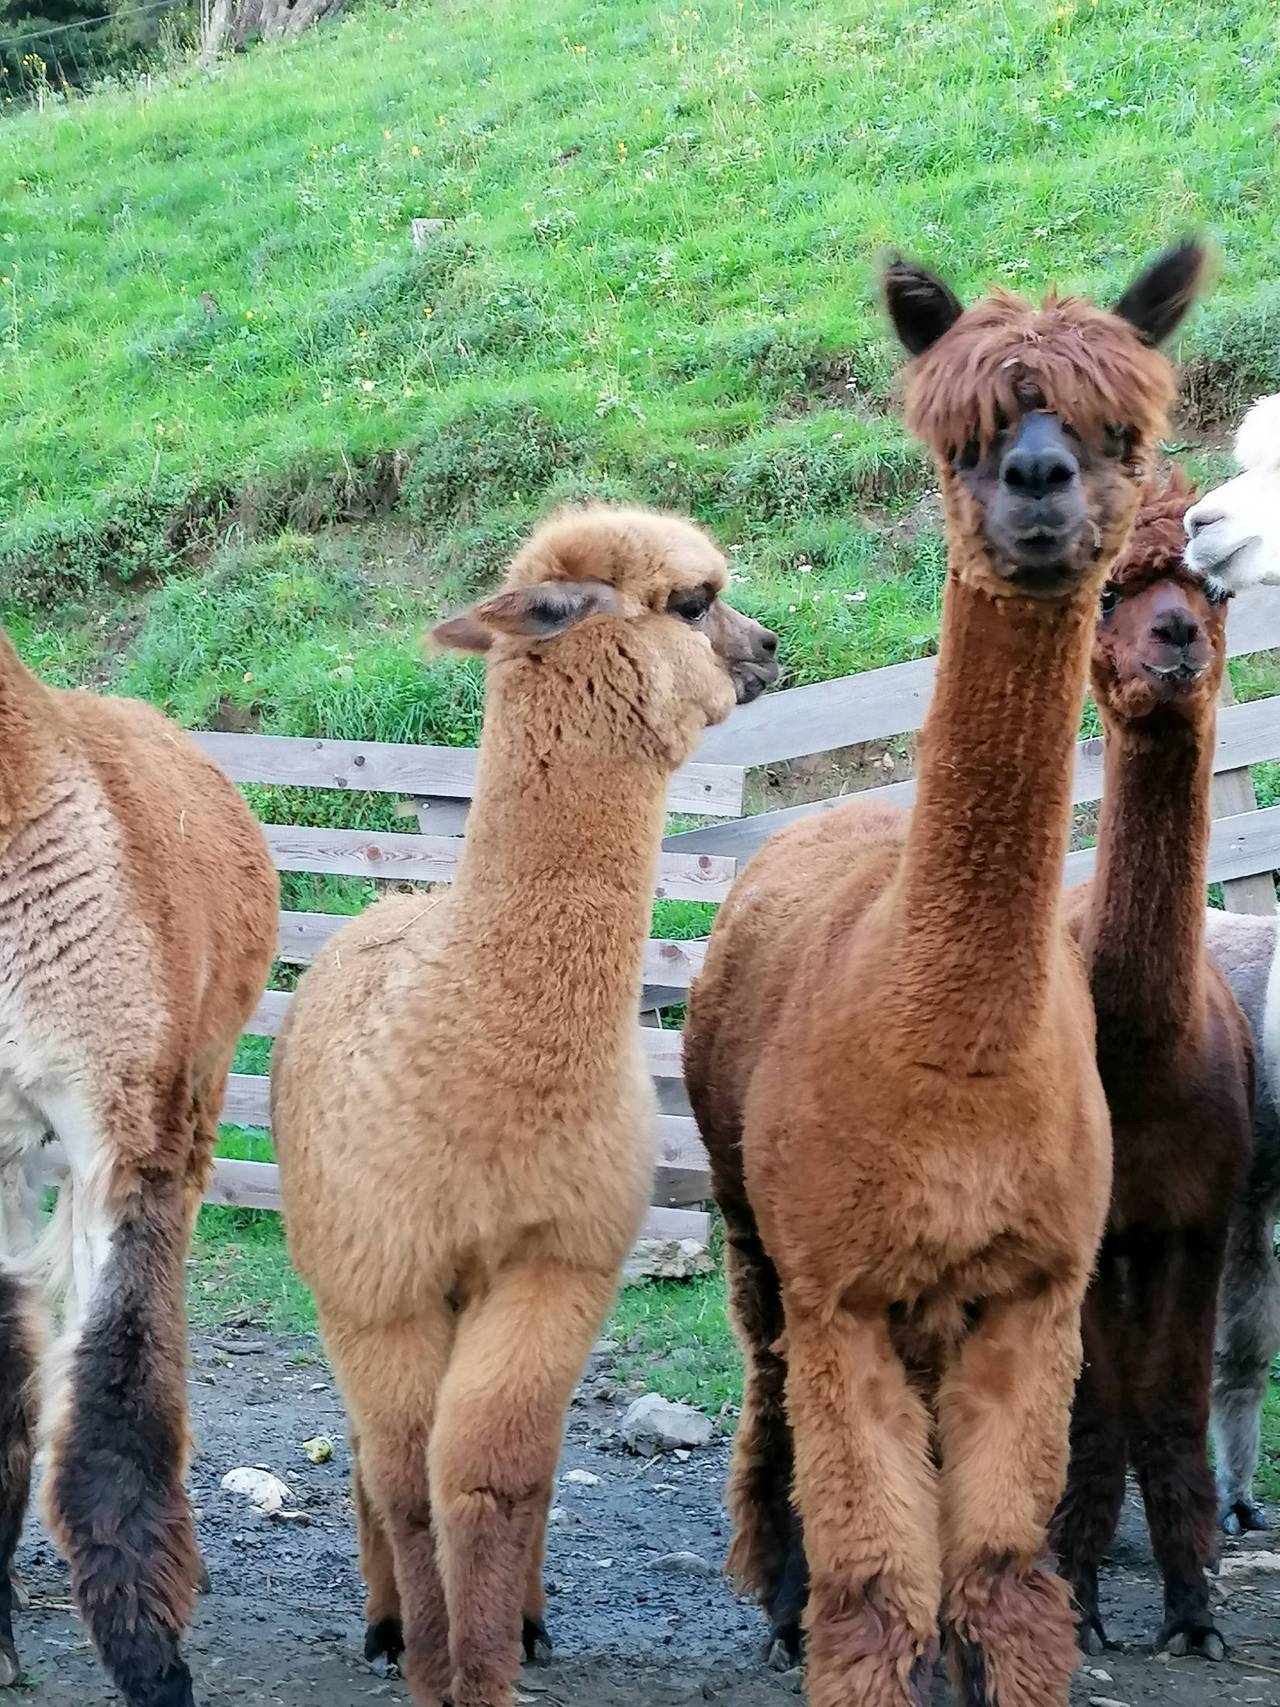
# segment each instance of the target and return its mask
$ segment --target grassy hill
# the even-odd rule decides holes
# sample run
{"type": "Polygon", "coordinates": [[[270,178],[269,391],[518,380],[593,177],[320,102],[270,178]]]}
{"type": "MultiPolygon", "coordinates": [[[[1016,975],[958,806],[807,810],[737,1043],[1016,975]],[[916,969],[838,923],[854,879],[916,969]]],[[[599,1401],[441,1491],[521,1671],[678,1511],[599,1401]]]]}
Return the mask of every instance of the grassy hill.
{"type": "MultiPolygon", "coordinates": [[[[0,610],[86,599],[99,613],[119,591],[204,567],[223,541],[391,517],[398,528],[388,577],[414,596],[370,592],[367,544],[346,542],[344,586],[299,570],[318,606],[296,634],[298,585],[255,559],[231,574],[243,618],[219,692],[156,654],[148,622],[139,674],[130,676],[131,635],[57,640],[105,672],[200,719],[229,696],[275,727],[321,726],[343,696],[316,681],[317,648],[340,646],[356,697],[382,635],[399,644],[424,612],[483,584],[532,512],[563,495],[616,491],[693,508],[739,548],[750,601],[783,628],[794,680],[908,656],[930,644],[937,544],[894,518],[929,479],[889,408],[895,364],[874,303],[874,259],[890,243],[931,259],[968,292],[991,280],[1118,290],[1138,258],[1190,224],[1206,224],[1225,252],[1220,293],[1190,331],[1200,415],[1280,381],[1280,301],[1273,189],[1278,72],[1271,16],[1248,4],[999,0],[714,0],[702,5],[442,2],[372,7],[294,47],[8,119],[0,133],[0,610]],[[446,222],[425,249],[410,246],[412,217],[446,222]],[[273,672],[248,655],[266,630],[273,672]]],[[[388,728],[460,739],[473,728],[474,695],[449,693],[388,728]]],[[[193,594],[163,589],[163,623],[186,628],[193,594]]]]}

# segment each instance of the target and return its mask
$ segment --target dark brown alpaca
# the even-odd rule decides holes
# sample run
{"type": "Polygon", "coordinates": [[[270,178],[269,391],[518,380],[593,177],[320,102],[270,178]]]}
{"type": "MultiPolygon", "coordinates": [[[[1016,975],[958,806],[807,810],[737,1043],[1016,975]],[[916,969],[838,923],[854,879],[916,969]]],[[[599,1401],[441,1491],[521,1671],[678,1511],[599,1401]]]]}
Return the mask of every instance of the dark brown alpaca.
{"type": "Polygon", "coordinates": [[[1207,1449],[1216,1308],[1228,1227],[1251,1152],[1252,1043],[1240,1006],[1205,948],[1205,895],[1217,700],[1225,663],[1225,602],[1212,600],[1199,576],[1184,567],[1183,516],[1193,499],[1178,480],[1143,504],[1131,545],[1105,588],[1092,663],[1093,686],[1106,732],[1106,777],[1096,877],[1068,899],[1069,911],[1088,963],[1098,1027],[1098,1061],[1112,1117],[1115,1159],[1111,1213],[1084,1311],[1085,1363],[1073,1411],[1069,1484],[1055,1527],[1059,1560],[1082,1611],[1081,1643],[1096,1654],[1106,1645],[1098,1598],[1098,1571],[1119,1519],[1128,1463],[1136,1470],[1166,1594],[1158,1647],[1220,1659],[1226,1650],[1211,1618],[1205,1568],[1215,1555],[1217,1500],[1207,1449]]]}
{"type": "Polygon", "coordinates": [[[690,1007],[685,1066],[727,1228],[733,1305],[749,1368],[730,1494],[736,1532],[730,1564],[770,1610],[778,1637],[794,1644],[804,1577],[792,1483],[810,1561],[809,1684],[812,1707],[920,1707],[930,1690],[940,1613],[950,1626],[954,1675],[965,1707],[1059,1707],[1075,1662],[1074,1624],[1065,1585],[1040,1567],[1047,1526],[1065,1480],[1069,1407],[1080,1358],[1079,1310],[1104,1224],[1110,1185],[1110,1140],[1084,969],[1060,914],[1074,750],[1099,591],[1125,544],[1174,389],[1171,367],[1152,345],[1176,327],[1196,291],[1203,255],[1190,245],[1165,255],[1110,312],[1052,296],[1041,310],[1001,293],[967,312],[939,280],[899,262],[887,272],[888,306],[912,363],[907,418],[939,465],[950,545],[939,674],[922,740],[914,814],[849,807],[781,832],[754,859],[721,912],[690,1007]]]}

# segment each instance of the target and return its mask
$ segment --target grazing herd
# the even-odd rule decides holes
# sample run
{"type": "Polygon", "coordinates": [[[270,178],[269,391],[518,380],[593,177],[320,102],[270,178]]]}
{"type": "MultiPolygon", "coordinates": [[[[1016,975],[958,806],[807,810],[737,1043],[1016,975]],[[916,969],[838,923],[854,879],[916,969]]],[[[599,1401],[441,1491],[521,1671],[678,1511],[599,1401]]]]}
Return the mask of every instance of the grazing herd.
{"type": "MultiPolygon", "coordinates": [[[[1197,297],[1206,255],[1186,242],[1149,265],[1110,310],[1053,294],[1038,308],[1000,291],[968,309],[930,272],[895,260],[884,277],[888,314],[909,356],[906,419],[938,465],[949,545],[938,666],[911,812],[850,803],[782,830],[748,865],[721,911],[689,1007],[684,1068],[725,1227],[732,1311],[747,1369],[729,1488],[733,1575],[762,1602],[774,1654],[805,1663],[813,1707],[925,1707],[944,1656],[961,1707],[1064,1707],[1078,1652],[1106,1644],[1100,1573],[1133,1468],[1166,1592],[1159,1648],[1222,1658],[1206,1577],[1218,1536],[1265,1525],[1253,1491],[1267,1371],[1280,1344],[1280,967],[1276,922],[1205,909],[1216,719],[1230,595],[1280,578],[1280,397],[1256,404],[1236,439],[1240,475],[1204,498],[1153,471],[1177,379],[1161,351],[1197,297]],[[1106,735],[1106,786],[1092,882],[1063,896],[1076,742],[1089,678],[1106,735]]],[[[273,1053],[272,1106],[292,1258],[315,1294],[322,1332],[350,1414],[369,1656],[399,1663],[418,1707],[513,1707],[519,1663],[547,1653],[542,1553],[565,1411],[650,1196],[654,1101],[635,1022],[668,784],[706,732],[778,677],[777,637],[727,605],[725,557],[690,521],[596,504],[547,521],[513,560],[501,591],[434,630],[436,644],[486,656],[487,709],[465,851],[452,893],[384,898],[333,938],[303,981],[273,1053]]],[[[45,689],[0,640],[0,1685],[18,1682],[11,1571],[38,1441],[46,1451],[45,1506],[87,1628],[128,1707],[193,1707],[181,1644],[202,1575],[187,1499],[183,1263],[209,1171],[231,1052],[264,987],[277,940],[277,883],[263,836],[237,793],[186,735],[141,705],[45,689]]]]}

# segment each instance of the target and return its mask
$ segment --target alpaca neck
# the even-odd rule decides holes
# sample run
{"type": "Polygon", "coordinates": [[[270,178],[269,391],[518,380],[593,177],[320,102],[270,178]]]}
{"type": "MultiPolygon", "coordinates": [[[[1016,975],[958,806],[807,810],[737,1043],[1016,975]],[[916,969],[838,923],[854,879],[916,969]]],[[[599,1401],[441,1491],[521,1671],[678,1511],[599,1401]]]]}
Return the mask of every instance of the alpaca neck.
{"type": "Polygon", "coordinates": [[[1193,720],[1166,713],[1133,724],[1107,718],[1105,757],[1105,789],[1098,835],[1098,858],[1084,939],[1099,1022],[1100,1045],[1117,1035],[1139,1043],[1175,1037],[1197,1023],[1202,1010],[1206,883],[1216,717],[1212,704],[1193,720]]]}
{"type": "Polygon", "coordinates": [[[899,1021],[912,1059],[954,1074],[997,1074],[1042,1025],[1057,947],[1063,862],[1068,844],[1074,751],[1085,687],[1085,669],[1095,621],[1095,598],[1085,591],[1068,603],[993,596],[953,573],[945,589],[936,690],[919,741],[917,794],[895,892],[899,960],[895,973],[899,1021]]]}
{"type": "Polygon", "coordinates": [[[579,734],[570,746],[552,736],[565,712],[553,678],[535,663],[521,662],[491,670],[475,792],[453,903],[473,989],[502,992],[503,1013],[511,1014],[514,995],[527,1010],[543,1061],[581,1065],[587,1038],[594,1049],[628,1039],[635,1030],[669,779],[664,767],[652,759],[621,760],[579,734]]]}
{"type": "Polygon", "coordinates": [[[38,757],[46,742],[51,713],[38,702],[49,697],[46,689],[23,663],[5,632],[0,628],[0,838],[7,839],[22,817],[23,805],[42,772],[38,757]]]}

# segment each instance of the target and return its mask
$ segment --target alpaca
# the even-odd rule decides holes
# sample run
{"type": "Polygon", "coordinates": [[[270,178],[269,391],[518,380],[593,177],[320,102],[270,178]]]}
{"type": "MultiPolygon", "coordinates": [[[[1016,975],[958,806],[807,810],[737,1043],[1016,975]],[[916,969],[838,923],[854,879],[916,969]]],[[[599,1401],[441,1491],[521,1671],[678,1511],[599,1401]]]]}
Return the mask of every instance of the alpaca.
{"type": "Polygon", "coordinates": [[[1088,967],[1096,1014],[1099,1065],[1112,1119],[1115,1171],[1108,1224],[1083,1313],[1084,1365],[1073,1408],[1068,1486],[1053,1528],[1060,1570],[1075,1592],[1085,1651],[1100,1654],[1106,1646],[1097,1575],[1121,1516],[1127,1464],[1137,1473],[1166,1602],[1156,1648],[1220,1660],[1227,1651],[1210,1612],[1206,1567],[1215,1560],[1216,1493],[1207,1453],[1216,1304],[1231,1211],[1249,1167],[1253,1046],[1240,1005],[1205,949],[1205,898],[1217,704],[1226,663],[1225,598],[1184,565],[1184,518],[1193,496],[1176,476],[1164,491],[1152,490],[1139,512],[1132,541],[1104,589],[1090,672],[1105,734],[1105,779],[1096,876],[1068,898],[1068,912],[1088,967]]]}
{"type": "Polygon", "coordinates": [[[1280,584],[1280,398],[1280,394],[1259,399],[1246,414],[1236,434],[1234,451],[1241,473],[1201,498],[1185,515],[1188,566],[1224,591],[1236,594],[1254,586],[1280,584]]]}
{"type": "Polygon", "coordinates": [[[527,1658],[546,1645],[542,1569],[544,1531],[566,1407],[612,1297],[651,1190],[653,1093],[639,1047],[637,1012],[667,786],[708,727],[776,678],[776,637],[722,602],[726,562],[704,532],[654,511],[595,506],[548,522],[513,560],[504,591],[434,630],[439,644],[488,653],[487,706],[465,852],[449,897],[383,899],[337,935],[303,980],[273,1055],[273,1109],[290,1252],[311,1289],[353,1428],[360,1552],[368,1588],[366,1653],[400,1658],[418,1707],[511,1707],[521,1634],[527,1658]]]}
{"type": "Polygon", "coordinates": [[[185,1362],[185,1261],[196,1211],[208,1178],[233,1049],[264,987],[277,940],[277,881],[266,843],[246,803],[199,746],[155,710],[136,702],[43,687],[0,633],[0,1372],[0,1681],[14,1683],[20,1670],[13,1639],[11,1567],[28,1500],[38,1379],[48,1463],[43,1496],[48,1526],[70,1563],[73,1594],[107,1671],[131,1707],[192,1707],[191,1678],[179,1648],[202,1572],[183,1484],[188,1444],[185,1362]],[[41,1305],[65,1293],[63,1330],[53,1354],[42,1356],[41,1305]],[[61,1185],[53,1223],[39,1236],[43,1186],[61,1185]]]}
{"type": "Polygon", "coordinates": [[[1280,1214],[1280,956],[1276,956],[1280,919],[1208,910],[1206,922],[1206,944],[1242,1008],[1252,1031],[1255,1054],[1254,1147],[1250,1173],[1233,1207],[1219,1296],[1211,1419],[1217,1476],[1219,1522],[1228,1536],[1267,1528],[1267,1516],[1254,1498],[1253,1482],[1260,1456],[1261,1416],[1272,1365],[1280,1349],[1280,1263],[1274,1235],[1280,1214]]]}
{"type": "MultiPolygon", "coordinates": [[[[1255,1500],[1252,1485],[1260,1451],[1260,1418],[1271,1365],[1280,1347],[1280,1267],[1274,1232],[1280,1212],[1280,969],[1276,954],[1278,919],[1227,915],[1214,910],[1208,916],[1207,943],[1250,1021],[1257,1057],[1253,1165],[1232,1217],[1220,1295],[1212,1413],[1221,1525],[1228,1535],[1266,1527],[1266,1516],[1255,1500]]],[[[1280,393],[1257,400],[1237,430],[1234,449],[1240,473],[1199,500],[1186,514],[1187,563],[1210,584],[1230,594],[1280,582],[1280,393]]]]}
{"type": "Polygon", "coordinates": [[[1173,369],[1154,346],[1176,328],[1197,290],[1204,254],[1188,243],[1159,258],[1110,311],[1051,295],[1040,310],[1001,291],[968,311],[936,277],[899,261],[886,272],[887,308],[909,353],[908,421],[940,466],[949,548],[937,681],[921,744],[913,814],[856,803],[784,829],[752,860],[720,912],[686,1022],[685,1071],[727,1229],[733,1307],[748,1367],[729,1495],[735,1529],[730,1568],[761,1597],[779,1641],[795,1650],[808,1551],[808,1683],[813,1707],[919,1707],[929,1692],[942,1614],[957,1688],[965,1707],[1059,1707],[1076,1659],[1068,1591],[1039,1564],[1065,1473],[1069,1405],[1080,1357],[1079,1314],[1110,1194],[1110,1138],[1086,979],[1059,912],[1075,742],[1099,587],[1124,546],[1174,391],[1173,369]]]}

